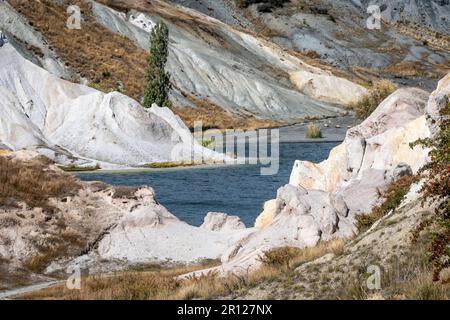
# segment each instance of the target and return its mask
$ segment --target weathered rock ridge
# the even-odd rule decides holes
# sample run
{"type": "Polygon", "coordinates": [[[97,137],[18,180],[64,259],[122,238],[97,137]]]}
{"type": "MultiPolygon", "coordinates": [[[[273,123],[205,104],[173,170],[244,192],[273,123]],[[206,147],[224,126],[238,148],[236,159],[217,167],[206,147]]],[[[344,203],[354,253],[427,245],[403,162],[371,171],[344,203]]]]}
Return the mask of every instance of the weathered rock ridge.
{"type": "Polygon", "coordinates": [[[242,268],[251,268],[259,264],[258,258],[263,252],[275,247],[292,246],[297,247],[314,246],[320,241],[330,240],[337,237],[351,237],[357,233],[355,225],[355,214],[368,214],[375,205],[380,204],[382,191],[396,176],[416,172],[429,161],[428,150],[417,146],[411,149],[410,144],[418,139],[430,137],[434,125],[432,120],[447,103],[450,92],[450,74],[441,80],[437,89],[428,97],[427,93],[418,89],[400,89],[387,98],[368,119],[361,124],[349,130],[343,143],[332,150],[328,159],[319,164],[302,161],[295,161],[289,184],[279,189],[276,198],[265,203],[264,210],[256,221],[254,231],[230,247],[222,257],[223,266],[217,270],[224,271],[237,271],[242,268]]]}
{"type": "Polygon", "coordinates": [[[106,94],[91,88],[62,80],[22,57],[11,44],[5,43],[0,49],[0,97],[0,141],[12,150],[33,149],[63,164],[94,165],[99,164],[104,168],[116,166],[138,166],[154,162],[191,160],[193,155],[198,159],[212,162],[226,160],[224,156],[202,147],[193,137],[183,122],[168,109],[155,106],[149,109],[145,109],[132,99],[117,92],[106,94]]]}
{"type": "Polygon", "coordinates": [[[28,202],[29,198],[21,198],[21,193],[13,194],[0,204],[0,268],[5,272],[24,269],[35,272],[52,272],[66,269],[68,265],[76,264],[94,271],[102,272],[129,267],[131,265],[143,263],[194,263],[206,259],[218,259],[227,247],[250,232],[236,217],[229,217],[223,214],[210,214],[201,228],[188,225],[173,215],[156,200],[154,191],[149,187],[114,187],[98,182],[80,182],[64,172],[46,158],[33,151],[17,151],[1,156],[12,164],[3,167],[0,175],[13,173],[7,170],[13,164],[22,170],[36,175],[42,171],[42,179],[52,180],[37,182],[43,184],[71,182],[70,190],[47,196],[48,204],[45,208],[36,208],[28,202]]]}

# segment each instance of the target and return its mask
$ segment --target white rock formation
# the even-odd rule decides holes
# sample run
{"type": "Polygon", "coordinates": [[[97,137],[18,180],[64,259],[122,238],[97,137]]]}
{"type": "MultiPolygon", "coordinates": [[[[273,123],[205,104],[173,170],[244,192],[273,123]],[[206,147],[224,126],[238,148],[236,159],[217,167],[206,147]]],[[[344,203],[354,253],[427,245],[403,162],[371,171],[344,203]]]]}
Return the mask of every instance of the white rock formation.
{"type": "MultiPolygon", "coordinates": [[[[226,249],[239,239],[250,233],[253,229],[246,229],[237,217],[229,217],[223,214],[210,214],[208,219],[216,221],[215,228],[195,227],[181,221],[156,201],[154,191],[149,187],[113,187],[99,182],[78,182],[78,186],[71,195],[55,195],[50,201],[56,211],[51,214],[40,208],[29,208],[17,198],[19,206],[7,208],[3,205],[0,209],[0,259],[8,261],[11,266],[20,267],[32,258],[42,253],[43,248],[51,250],[67,241],[70,256],[60,261],[55,261],[46,271],[52,271],[66,268],[67,259],[72,260],[71,264],[80,264],[93,270],[105,271],[113,265],[125,268],[135,263],[183,263],[196,262],[203,259],[218,259],[226,249]],[[77,242],[83,242],[80,248],[77,242]]],[[[54,165],[50,165],[33,151],[21,150],[6,155],[7,159],[50,173],[54,179],[66,179],[68,175],[54,165]]],[[[64,250],[56,254],[65,255],[64,250]]]]}
{"type": "Polygon", "coordinates": [[[228,232],[220,232],[192,226],[179,220],[160,205],[150,200],[139,208],[125,214],[116,228],[103,238],[99,245],[97,253],[101,259],[112,260],[123,260],[130,263],[169,262],[182,263],[197,262],[203,259],[220,259],[222,254],[230,245],[250,232],[251,229],[239,228],[226,228],[222,230],[228,232]]]}
{"type": "Polygon", "coordinates": [[[298,71],[290,73],[290,78],[293,83],[302,92],[321,101],[340,104],[348,106],[362,98],[367,93],[367,89],[348,80],[323,73],[315,74],[308,71],[298,71]]]}
{"type": "Polygon", "coordinates": [[[193,137],[181,120],[168,109],[155,106],[147,110],[143,108],[134,100],[116,92],[106,94],[85,86],[71,83],[60,79],[22,57],[9,43],[0,47],[0,97],[0,141],[13,150],[25,148],[34,149],[62,163],[67,163],[81,159],[81,163],[101,163],[103,168],[109,164],[127,166],[138,166],[153,162],[176,161],[188,161],[193,157],[209,162],[227,160],[224,156],[202,147],[193,137]]]}
{"type": "Polygon", "coordinates": [[[245,225],[238,216],[230,216],[224,213],[210,212],[204,217],[204,223],[200,227],[200,228],[213,231],[230,231],[234,230],[245,229],[245,225]]]}
{"type": "Polygon", "coordinates": [[[439,109],[447,104],[450,91],[450,74],[440,82],[437,90],[430,96],[427,104],[428,93],[418,89],[400,89],[387,98],[368,119],[361,124],[349,130],[343,143],[332,150],[328,159],[319,164],[296,160],[289,184],[279,189],[276,198],[265,203],[264,210],[256,221],[254,231],[231,246],[222,256],[223,266],[216,269],[223,272],[237,272],[259,265],[259,257],[263,252],[272,248],[286,246],[304,247],[316,245],[319,241],[328,240],[338,237],[349,237],[356,233],[354,215],[368,213],[380,200],[380,193],[396,175],[416,173],[428,160],[428,150],[418,146],[410,148],[409,144],[420,138],[430,137],[431,131],[427,120],[438,114],[439,109]]]}

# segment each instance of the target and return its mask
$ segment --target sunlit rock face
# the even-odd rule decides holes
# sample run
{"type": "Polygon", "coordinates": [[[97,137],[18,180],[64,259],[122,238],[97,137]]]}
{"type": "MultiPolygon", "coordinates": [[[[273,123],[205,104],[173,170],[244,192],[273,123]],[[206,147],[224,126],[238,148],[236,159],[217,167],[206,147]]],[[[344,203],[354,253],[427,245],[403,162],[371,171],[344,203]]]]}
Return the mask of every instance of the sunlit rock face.
{"type": "Polygon", "coordinates": [[[153,162],[190,160],[192,154],[209,161],[222,161],[224,157],[200,146],[193,138],[190,132],[183,122],[168,109],[155,106],[145,110],[140,104],[128,97],[117,92],[106,94],[85,86],[62,80],[22,57],[10,44],[6,43],[0,49],[1,58],[0,65],[0,93],[2,97],[0,101],[0,141],[11,149],[16,150],[25,148],[34,149],[61,163],[75,163],[79,164],[100,163],[102,167],[125,166],[137,166],[153,162]]]}
{"type": "Polygon", "coordinates": [[[245,229],[245,225],[238,216],[231,216],[224,213],[213,212],[209,212],[204,219],[204,223],[199,227],[207,230],[216,231],[221,231],[223,232],[236,230],[245,229]]]}
{"type": "Polygon", "coordinates": [[[291,176],[290,183],[278,190],[276,199],[267,201],[261,214],[256,220],[254,232],[237,242],[224,253],[222,271],[237,271],[240,267],[249,268],[257,266],[260,262],[259,258],[263,252],[277,247],[290,246],[300,247],[313,246],[319,242],[341,237],[350,237],[356,234],[355,215],[369,213],[375,205],[380,203],[380,192],[397,176],[415,174],[429,159],[428,150],[418,146],[411,148],[410,143],[422,138],[430,137],[433,114],[438,114],[440,109],[446,105],[450,91],[450,74],[439,83],[438,89],[430,95],[419,89],[400,89],[387,98],[368,119],[361,124],[349,130],[343,143],[332,150],[328,159],[319,164],[296,160],[291,176]]]}
{"type": "Polygon", "coordinates": [[[320,164],[315,164],[303,161],[297,161],[294,165],[290,180],[290,184],[310,189],[317,189],[329,192],[339,192],[357,181],[380,180],[376,172],[382,172],[385,177],[392,176],[394,170],[399,163],[407,163],[415,173],[427,160],[427,152],[419,147],[412,149],[409,144],[420,138],[429,136],[430,132],[426,122],[425,109],[428,93],[418,89],[402,89],[395,92],[384,101],[369,118],[359,125],[349,130],[343,143],[331,151],[329,158],[320,164]]]}

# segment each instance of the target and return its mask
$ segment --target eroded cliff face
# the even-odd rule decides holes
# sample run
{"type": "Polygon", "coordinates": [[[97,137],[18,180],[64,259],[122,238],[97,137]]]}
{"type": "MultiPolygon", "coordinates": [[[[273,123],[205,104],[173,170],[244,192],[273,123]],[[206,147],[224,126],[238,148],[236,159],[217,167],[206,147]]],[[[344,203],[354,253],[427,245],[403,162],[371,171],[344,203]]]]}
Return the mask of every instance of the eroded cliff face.
{"type": "MultiPolygon", "coordinates": [[[[249,268],[259,264],[258,258],[263,252],[275,247],[290,246],[297,247],[314,246],[320,241],[329,240],[338,237],[353,237],[356,233],[355,214],[369,214],[375,205],[380,204],[382,191],[398,176],[416,173],[428,160],[428,150],[421,147],[410,148],[410,144],[418,139],[430,137],[433,131],[433,119],[441,108],[446,106],[450,92],[450,74],[441,80],[437,89],[427,100],[427,93],[418,89],[400,89],[387,98],[366,121],[348,131],[347,136],[343,143],[334,149],[327,160],[320,164],[301,161],[295,163],[289,184],[279,189],[276,198],[267,202],[262,213],[256,221],[254,232],[231,246],[222,257],[223,264],[222,271],[235,271],[237,266],[249,268]]],[[[416,193],[410,201],[416,200],[420,196],[416,193]]]]}
{"type": "Polygon", "coordinates": [[[235,0],[174,0],[179,4],[195,9],[231,24],[239,24],[266,36],[287,50],[311,57],[316,61],[321,61],[352,74],[360,79],[370,79],[375,75],[385,78],[391,78],[395,81],[409,86],[414,85],[433,90],[438,79],[443,77],[449,70],[449,54],[450,42],[449,27],[450,3],[445,0],[413,0],[409,1],[399,0],[354,0],[296,0],[286,1],[281,5],[273,5],[268,9],[267,2],[261,1],[246,8],[238,8],[229,4],[235,0]],[[373,26],[379,9],[381,20],[380,29],[369,29],[368,25],[373,26]]]}
{"type": "Polygon", "coordinates": [[[143,108],[138,102],[118,92],[104,93],[89,87],[62,80],[27,60],[9,43],[5,43],[0,49],[1,58],[0,65],[0,93],[2,97],[0,104],[0,141],[13,150],[28,149],[35,150],[63,164],[89,165],[94,167],[97,163],[103,168],[123,166],[142,166],[148,163],[170,161],[192,161],[192,155],[209,162],[226,160],[226,157],[203,147],[193,138],[189,130],[180,119],[167,108],[153,107],[149,109],[143,108]]]}

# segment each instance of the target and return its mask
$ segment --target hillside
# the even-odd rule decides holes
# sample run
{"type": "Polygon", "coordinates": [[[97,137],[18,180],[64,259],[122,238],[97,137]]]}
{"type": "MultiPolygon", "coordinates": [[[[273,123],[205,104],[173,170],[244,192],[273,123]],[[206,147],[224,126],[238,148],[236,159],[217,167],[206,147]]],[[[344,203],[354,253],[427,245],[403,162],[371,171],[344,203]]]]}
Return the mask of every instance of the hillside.
{"type": "Polygon", "coordinates": [[[9,149],[16,150],[26,149],[37,151],[66,166],[76,166],[105,168],[143,166],[154,162],[181,161],[192,162],[192,154],[196,154],[203,162],[226,161],[225,157],[201,146],[193,137],[184,123],[167,108],[153,107],[147,110],[130,98],[118,92],[104,93],[89,87],[73,83],[60,79],[22,57],[20,53],[9,43],[5,43],[0,49],[2,57],[0,64],[0,92],[3,98],[0,102],[0,139],[9,149]]]}
{"type": "Polygon", "coordinates": [[[306,119],[338,116],[347,113],[341,107],[359,99],[366,89],[346,79],[345,74],[339,73],[334,76],[331,69],[325,70],[308,63],[260,37],[210,18],[197,12],[158,1],[75,1],[83,10],[83,29],[71,30],[65,27],[67,2],[46,0],[37,2],[28,2],[9,0],[0,4],[3,16],[0,20],[0,28],[11,36],[11,43],[27,57],[58,76],[77,82],[82,82],[104,91],[118,90],[140,102],[145,86],[146,51],[148,47],[148,28],[156,22],[162,20],[168,24],[171,38],[168,70],[172,75],[174,89],[171,95],[172,108],[191,128],[195,119],[205,121],[205,127],[262,127],[285,123],[293,123],[306,119]],[[305,86],[304,82],[311,82],[315,89],[305,86]],[[304,80],[293,80],[293,75],[304,80]]]}
{"type": "Polygon", "coordinates": [[[449,71],[450,27],[450,4],[446,1],[435,0],[393,1],[376,1],[316,0],[312,1],[294,0],[284,2],[282,6],[271,6],[269,10],[263,9],[266,1],[256,1],[259,3],[242,8],[238,8],[232,4],[233,0],[224,0],[212,1],[220,4],[212,6],[209,1],[197,1],[181,0],[176,2],[196,9],[225,21],[229,21],[231,16],[239,20],[239,24],[261,35],[265,36],[285,49],[313,57],[317,61],[327,64],[351,74],[355,77],[366,81],[378,77],[389,78],[405,85],[414,85],[432,90],[438,80],[449,71]],[[370,16],[367,12],[368,6],[373,4],[380,6],[382,21],[381,30],[369,30],[365,25],[370,16]]]}

